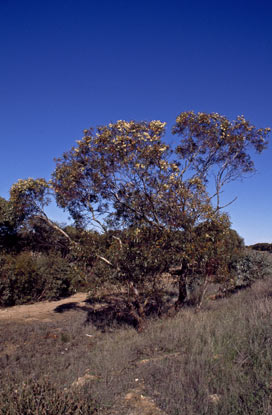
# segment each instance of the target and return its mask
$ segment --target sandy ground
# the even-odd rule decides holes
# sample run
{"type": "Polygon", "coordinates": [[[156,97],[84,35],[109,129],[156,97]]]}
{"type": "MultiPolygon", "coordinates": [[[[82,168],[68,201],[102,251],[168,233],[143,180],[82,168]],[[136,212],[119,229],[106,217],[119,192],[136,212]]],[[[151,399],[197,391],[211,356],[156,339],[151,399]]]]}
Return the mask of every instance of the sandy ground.
{"type": "Polygon", "coordinates": [[[5,308],[0,308],[0,321],[6,320],[11,321],[30,321],[37,320],[50,321],[57,318],[58,314],[54,310],[59,306],[64,304],[73,302],[80,306],[84,305],[87,296],[86,293],[76,293],[76,294],[68,298],[56,301],[46,301],[28,305],[19,305],[11,307],[5,308]]]}

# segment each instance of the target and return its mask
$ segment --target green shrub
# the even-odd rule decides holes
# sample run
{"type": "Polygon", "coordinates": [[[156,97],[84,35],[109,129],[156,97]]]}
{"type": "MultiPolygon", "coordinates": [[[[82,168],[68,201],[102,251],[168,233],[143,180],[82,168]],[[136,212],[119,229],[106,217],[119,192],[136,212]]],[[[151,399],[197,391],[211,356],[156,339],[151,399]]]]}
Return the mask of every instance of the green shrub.
{"type": "Polygon", "coordinates": [[[28,253],[21,253],[20,255],[14,256],[9,255],[1,257],[0,286],[0,306],[10,306],[16,304],[20,304],[25,302],[29,302],[36,297],[37,297],[42,290],[41,282],[33,259],[28,253]]]}
{"type": "Polygon", "coordinates": [[[249,249],[245,249],[242,255],[237,256],[230,264],[231,271],[234,276],[234,282],[236,287],[245,287],[251,285],[255,280],[262,279],[272,274],[272,257],[270,253],[264,252],[260,252],[249,249]]]}
{"type": "Polygon", "coordinates": [[[75,287],[78,281],[76,272],[72,265],[68,263],[69,262],[57,255],[49,254],[51,255],[42,255],[38,254],[36,261],[36,265],[39,275],[43,282],[43,292],[42,299],[56,299],[67,296],[75,292],[75,287]]]}
{"type": "Polygon", "coordinates": [[[30,252],[23,252],[16,256],[8,255],[2,255],[0,258],[0,306],[11,306],[17,304],[27,303],[45,299],[56,299],[67,296],[73,293],[76,282],[76,274],[72,266],[59,256],[55,255],[34,254],[30,252]]]}

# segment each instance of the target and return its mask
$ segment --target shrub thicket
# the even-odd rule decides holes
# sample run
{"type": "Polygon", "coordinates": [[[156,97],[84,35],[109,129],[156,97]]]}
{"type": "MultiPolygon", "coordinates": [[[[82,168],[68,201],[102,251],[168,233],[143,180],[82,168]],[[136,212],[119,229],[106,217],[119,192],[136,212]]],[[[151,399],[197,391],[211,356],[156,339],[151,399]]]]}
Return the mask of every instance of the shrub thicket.
{"type": "Polygon", "coordinates": [[[230,267],[234,280],[233,282],[236,288],[250,286],[253,282],[257,280],[262,279],[272,274],[272,255],[266,252],[259,252],[249,249],[245,249],[236,257],[234,257],[230,263],[230,267]]]}
{"type": "Polygon", "coordinates": [[[17,255],[0,255],[0,306],[9,306],[47,299],[55,299],[67,296],[74,292],[77,281],[77,276],[73,267],[64,259],[54,254],[48,255],[39,253],[35,254],[28,252],[22,252],[17,255]]]}

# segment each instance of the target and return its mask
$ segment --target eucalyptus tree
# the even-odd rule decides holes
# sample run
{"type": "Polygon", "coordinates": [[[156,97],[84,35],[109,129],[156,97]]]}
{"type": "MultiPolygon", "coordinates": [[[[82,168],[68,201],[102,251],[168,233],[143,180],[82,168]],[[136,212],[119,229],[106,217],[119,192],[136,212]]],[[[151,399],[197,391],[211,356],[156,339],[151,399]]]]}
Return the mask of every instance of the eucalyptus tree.
{"type": "Polygon", "coordinates": [[[55,191],[58,205],[67,210],[78,224],[91,224],[99,227],[101,232],[107,233],[111,230],[112,243],[108,252],[111,256],[97,255],[104,265],[108,267],[113,278],[134,287],[157,280],[158,273],[168,270],[172,264],[179,265],[179,304],[186,300],[186,285],[201,272],[201,278],[207,274],[211,262],[221,267],[228,244],[224,243],[230,234],[230,222],[228,216],[222,210],[225,206],[220,205],[220,197],[224,185],[255,170],[251,154],[252,149],[260,153],[266,148],[269,129],[258,129],[240,116],[232,122],[225,117],[217,114],[186,112],[178,116],[172,131],[177,138],[175,147],[171,148],[164,136],[166,124],[159,121],[143,122],[127,121],[118,121],[95,129],[84,130],[84,135],[71,150],[58,159],[51,183],[55,191]],[[215,191],[209,194],[207,185],[213,177],[215,181],[215,191]],[[200,235],[200,229],[206,228],[210,230],[200,235]]]}

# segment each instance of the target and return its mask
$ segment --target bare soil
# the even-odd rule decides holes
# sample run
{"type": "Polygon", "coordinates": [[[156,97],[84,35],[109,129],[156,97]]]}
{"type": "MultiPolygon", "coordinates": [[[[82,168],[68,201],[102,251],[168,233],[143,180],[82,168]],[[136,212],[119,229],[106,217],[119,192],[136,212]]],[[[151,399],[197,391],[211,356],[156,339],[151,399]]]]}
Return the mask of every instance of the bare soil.
{"type": "Polygon", "coordinates": [[[19,305],[11,307],[5,308],[0,308],[0,321],[7,320],[10,322],[14,321],[19,322],[30,322],[36,320],[48,322],[60,318],[60,314],[55,312],[56,308],[69,303],[73,303],[80,307],[85,305],[85,301],[87,297],[86,293],[79,293],[64,299],[55,301],[47,301],[24,305],[19,305]]]}

